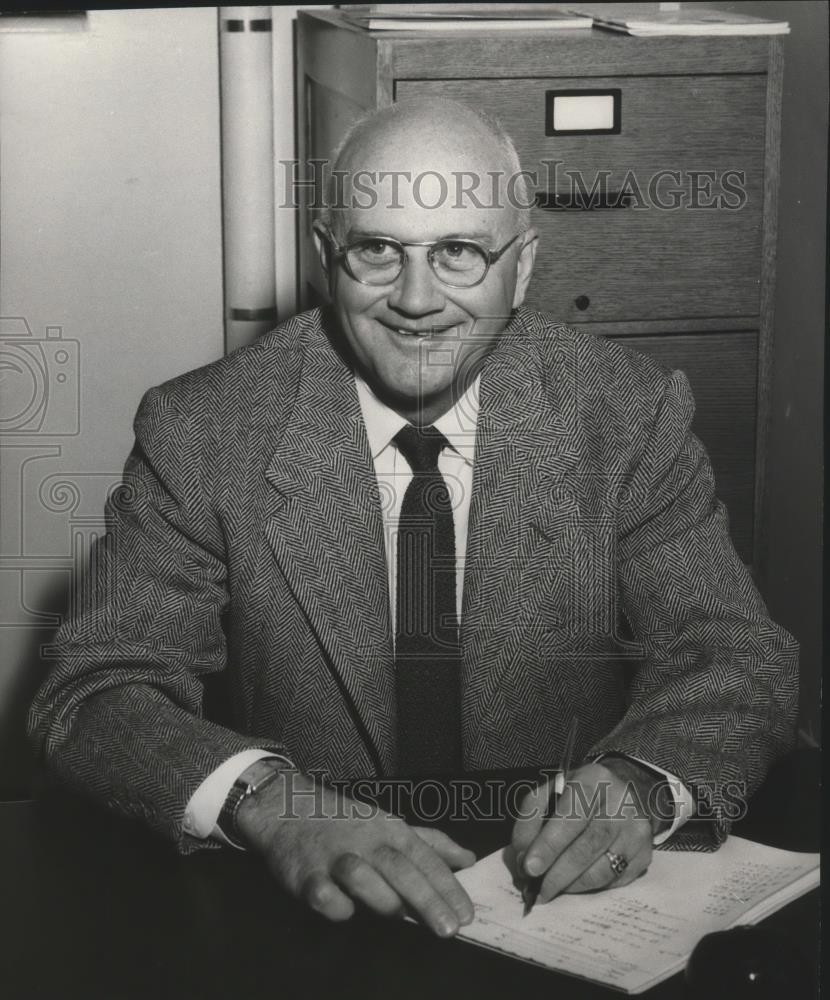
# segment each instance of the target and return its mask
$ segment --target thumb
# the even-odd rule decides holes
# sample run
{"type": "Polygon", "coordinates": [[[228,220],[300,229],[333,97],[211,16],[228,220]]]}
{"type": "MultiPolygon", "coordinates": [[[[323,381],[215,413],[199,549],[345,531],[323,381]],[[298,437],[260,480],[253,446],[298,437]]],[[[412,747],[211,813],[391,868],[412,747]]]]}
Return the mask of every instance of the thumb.
{"type": "Polygon", "coordinates": [[[542,783],[525,795],[521,802],[513,829],[511,843],[517,857],[525,852],[534,841],[544,825],[545,817],[554,785],[554,778],[542,783]]]}
{"type": "Polygon", "coordinates": [[[434,850],[447,864],[451,869],[468,868],[476,862],[476,855],[471,851],[464,848],[451,839],[448,835],[439,830],[432,828],[416,826],[412,828],[416,834],[434,850]]]}

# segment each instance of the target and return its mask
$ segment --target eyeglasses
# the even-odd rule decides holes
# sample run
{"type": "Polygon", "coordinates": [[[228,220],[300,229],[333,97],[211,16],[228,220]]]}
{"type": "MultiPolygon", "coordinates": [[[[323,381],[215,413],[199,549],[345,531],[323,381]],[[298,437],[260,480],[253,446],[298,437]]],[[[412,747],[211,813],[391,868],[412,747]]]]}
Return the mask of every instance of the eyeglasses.
{"type": "Polygon", "coordinates": [[[467,288],[476,286],[484,280],[490,268],[523,233],[518,233],[498,250],[491,250],[472,240],[448,238],[433,242],[402,242],[386,237],[365,237],[341,246],[327,227],[324,232],[332,247],[334,258],[343,262],[346,271],[353,280],[366,285],[382,286],[395,282],[408,260],[406,247],[428,247],[427,259],[434,273],[441,282],[452,287],[467,288]]]}

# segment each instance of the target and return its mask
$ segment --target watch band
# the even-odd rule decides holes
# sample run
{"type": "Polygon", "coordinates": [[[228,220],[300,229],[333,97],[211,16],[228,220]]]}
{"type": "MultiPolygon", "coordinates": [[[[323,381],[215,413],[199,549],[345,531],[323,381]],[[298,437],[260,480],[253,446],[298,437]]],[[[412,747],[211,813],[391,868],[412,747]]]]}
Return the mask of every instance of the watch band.
{"type": "Polygon", "coordinates": [[[284,763],[269,757],[268,772],[256,781],[247,781],[240,777],[235,780],[227,796],[217,819],[217,826],[231,843],[240,848],[244,847],[237,825],[237,818],[240,807],[245,800],[256,795],[280,776],[285,767],[284,763]]]}

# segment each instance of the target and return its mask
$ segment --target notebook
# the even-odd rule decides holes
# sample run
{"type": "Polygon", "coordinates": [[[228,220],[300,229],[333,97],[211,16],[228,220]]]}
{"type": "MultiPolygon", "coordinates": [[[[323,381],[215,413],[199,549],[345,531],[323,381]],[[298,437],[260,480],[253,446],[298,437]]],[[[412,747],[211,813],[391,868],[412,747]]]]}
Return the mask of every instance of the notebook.
{"type": "Polygon", "coordinates": [[[655,851],[647,874],[626,887],[588,894],[565,894],[546,904],[539,904],[524,918],[520,891],[515,887],[502,849],[456,875],[476,906],[474,922],[460,930],[458,937],[557,971],[601,983],[630,994],[638,994],[682,970],[696,944],[706,934],[744,924],[754,924],[820,884],[819,855],[780,850],[731,836],[716,853],[655,851]]]}

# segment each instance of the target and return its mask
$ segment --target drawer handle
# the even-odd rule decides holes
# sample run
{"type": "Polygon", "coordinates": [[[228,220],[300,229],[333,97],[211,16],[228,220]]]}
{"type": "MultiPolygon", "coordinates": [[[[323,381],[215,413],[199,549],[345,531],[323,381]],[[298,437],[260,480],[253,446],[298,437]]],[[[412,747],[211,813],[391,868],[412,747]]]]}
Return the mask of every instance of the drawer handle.
{"type": "Polygon", "coordinates": [[[634,200],[631,191],[606,191],[602,190],[595,192],[572,192],[568,193],[546,192],[538,192],[535,196],[536,206],[547,211],[589,211],[601,209],[621,209],[630,207],[634,200]]]}
{"type": "Polygon", "coordinates": [[[590,303],[589,297],[585,295],[579,295],[575,300],[575,304],[577,308],[581,311],[585,310],[589,307],[590,303]]]}

